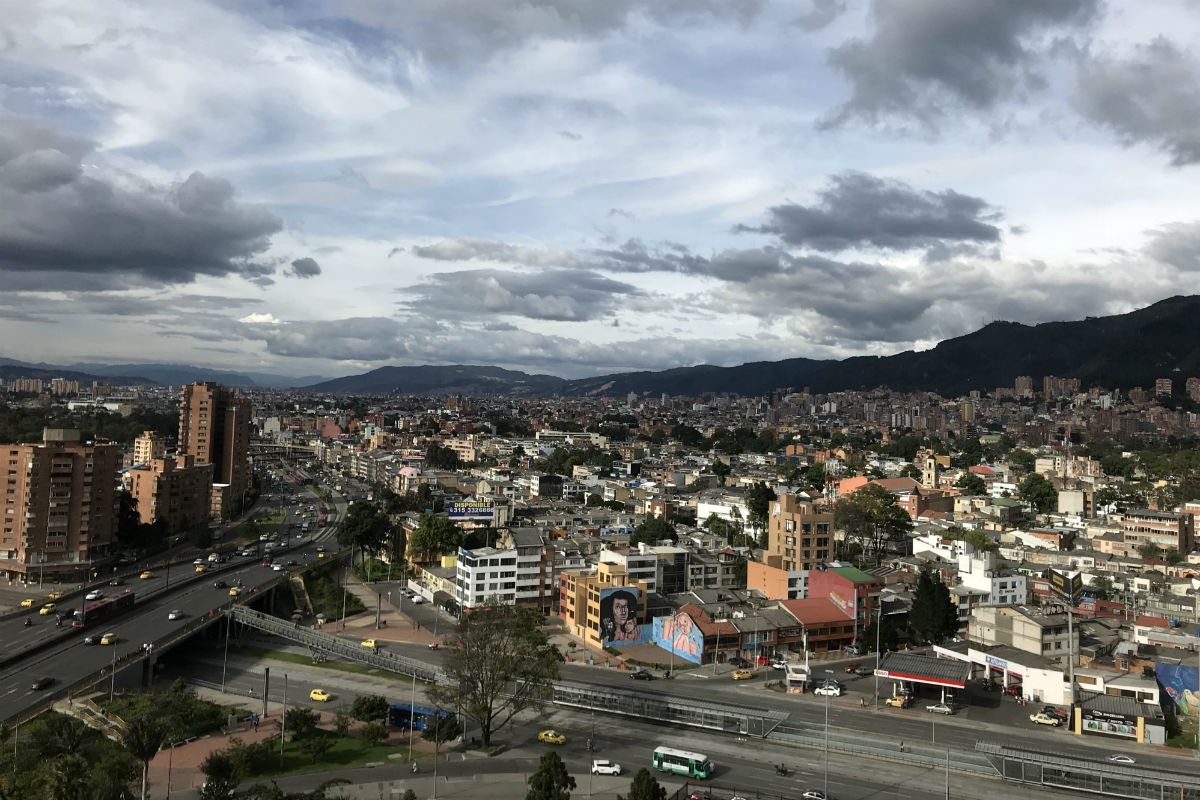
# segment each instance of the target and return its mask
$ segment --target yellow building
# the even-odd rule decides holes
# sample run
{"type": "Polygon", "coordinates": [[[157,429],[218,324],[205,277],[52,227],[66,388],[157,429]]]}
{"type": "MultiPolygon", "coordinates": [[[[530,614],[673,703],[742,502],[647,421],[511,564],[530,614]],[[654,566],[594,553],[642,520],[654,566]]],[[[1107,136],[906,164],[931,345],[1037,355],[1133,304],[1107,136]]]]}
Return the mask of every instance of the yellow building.
{"type": "Polygon", "coordinates": [[[653,626],[646,618],[647,587],[644,580],[630,579],[623,564],[602,561],[593,569],[563,571],[560,577],[559,615],[569,627],[569,631],[594,647],[617,646],[644,643],[651,640],[653,626]]]}

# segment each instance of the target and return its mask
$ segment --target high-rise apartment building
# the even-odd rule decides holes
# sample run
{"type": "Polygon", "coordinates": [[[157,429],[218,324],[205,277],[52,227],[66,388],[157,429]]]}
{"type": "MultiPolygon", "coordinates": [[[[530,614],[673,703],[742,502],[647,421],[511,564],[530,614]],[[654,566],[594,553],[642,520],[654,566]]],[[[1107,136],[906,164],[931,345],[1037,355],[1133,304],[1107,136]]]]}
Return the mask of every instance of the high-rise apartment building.
{"type": "Polygon", "coordinates": [[[145,431],[134,440],[133,459],[133,464],[147,464],[153,460],[163,458],[166,454],[166,438],[154,431],[145,431]]]}
{"type": "Polygon", "coordinates": [[[196,383],[182,387],[180,398],[178,453],[194,456],[197,464],[209,463],[213,465],[211,510],[214,516],[226,517],[250,486],[250,463],[248,454],[252,409],[250,400],[212,382],[196,383]]]}
{"type": "Polygon", "coordinates": [[[117,484],[122,452],[117,444],[102,442],[80,444],[79,431],[45,429],[42,444],[0,445],[0,458],[4,463],[4,513],[0,544],[0,571],[11,580],[38,581],[49,579],[74,581],[90,579],[92,570],[111,552],[117,528],[117,484]]]}
{"type": "Polygon", "coordinates": [[[1167,377],[1165,378],[1157,378],[1155,381],[1155,397],[1170,397],[1173,392],[1173,382],[1171,378],[1167,377]]]}
{"type": "Polygon", "coordinates": [[[1018,376],[1015,380],[1014,389],[1016,396],[1023,399],[1032,398],[1033,394],[1033,380],[1031,376],[1018,376]]]}
{"type": "Polygon", "coordinates": [[[207,526],[211,510],[212,480],[213,464],[196,464],[194,455],[182,454],[140,461],[125,473],[125,480],[141,522],[145,524],[164,523],[166,535],[190,531],[207,526]]]}
{"type": "Polygon", "coordinates": [[[834,554],[833,532],[834,526],[834,516],[831,512],[819,511],[813,503],[802,500],[797,495],[783,494],[770,506],[768,525],[768,545],[763,555],[764,560],[786,571],[809,570],[824,562],[833,560],[834,554]],[[773,556],[780,560],[775,562],[773,556]]]}

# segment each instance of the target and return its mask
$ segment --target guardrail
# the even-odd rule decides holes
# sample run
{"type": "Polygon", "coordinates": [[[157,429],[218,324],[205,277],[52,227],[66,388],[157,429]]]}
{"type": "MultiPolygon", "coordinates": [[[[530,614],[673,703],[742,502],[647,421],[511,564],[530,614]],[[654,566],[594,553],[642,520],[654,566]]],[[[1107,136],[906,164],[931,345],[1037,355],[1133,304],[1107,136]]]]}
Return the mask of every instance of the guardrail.
{"type": "MultiPolygon", "coordinates": [[[[870,739],[831,729],[828,740],[828,747],[831,751],[904,762],[934,769],[949,769],[956,772],[999,777],[999,773],[987,758],[972,751],[965,751],[922,744],[914,745],[898,740],[876,744],[870,739]]],[[[794,745],[823,749],[827,745],[823,726],[808,730],[789,726],[780,726],[768,734],[765,738],[794,745]]]]}

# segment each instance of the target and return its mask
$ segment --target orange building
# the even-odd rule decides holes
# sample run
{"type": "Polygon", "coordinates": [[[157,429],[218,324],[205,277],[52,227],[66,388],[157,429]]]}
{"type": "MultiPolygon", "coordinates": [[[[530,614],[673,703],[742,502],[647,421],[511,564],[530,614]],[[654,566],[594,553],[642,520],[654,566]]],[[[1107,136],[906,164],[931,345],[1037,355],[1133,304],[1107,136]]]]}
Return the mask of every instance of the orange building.
{"type": "Polygon", "coordinates": [[[142,523],[153,524],[161,520],[168,535],[206,527],[210,515],[213,466],[209,464],[196,464],[194,456],[186,454],[157,458],[127,471],[125,475],[127,485],[142,523]]]}
{"type": "Polygon", "coordinates": [[[250,462],[248,454],[252,408],[249,400],[210,382],[182,386],[180,400],[178,453],[193,455],[197,464],[213,464],[211,512],[215,516],[227,517],[236,507],[250,485],[250,462]]]}
{"type": "Polygon", "coordinates": [[[768,543],[763,555],[763,562],[775,568],[790,572],[798,570],[808,570],[833,558],[833,536],[834,518],[832,512],[819,511],[816,505],[791,494],[783,494],[769,506],[768,543]]]}
{"type": "Polygon", "coordinates": [[[110,443],[80,444],[78,430],[45,429],[42,444],[1,445],[0,452],[7,463],[5,485],[5,513],[0,544],[0,571],[11,580],[85,580],[110,555],[116,532],[118,471],[122,460],[120,446],[110,443]]]}
{"type": "Polygon", "coordinates": [[[624,565],[618,562],[600,561],[595,569],[565,570],[560,576],[559,616],[569,627],[570,632],[594,647],[616,646],[648,642],[652,637],[652,623],[646,617],[647,584],[642,580],[629,578],[624,565]]]}

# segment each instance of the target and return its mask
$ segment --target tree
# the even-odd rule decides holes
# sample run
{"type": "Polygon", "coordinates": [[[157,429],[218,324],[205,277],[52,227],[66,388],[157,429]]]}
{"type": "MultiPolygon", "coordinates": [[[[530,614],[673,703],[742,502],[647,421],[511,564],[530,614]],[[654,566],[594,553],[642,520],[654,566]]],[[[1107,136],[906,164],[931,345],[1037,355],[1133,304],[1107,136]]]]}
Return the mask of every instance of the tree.
{"type": "Polygon", "coordinates": [[[457,548],[461,540],[461,534],[456,524],[447,518],[426,512],[421,518],[419,525],[408,538],[408,546],[409,560],[414,560],[413,555],[418,554],[425,559],[457,548]]]}
{"type": "Polygon", "coordinates": [[[362,726],[359,733],[360,739],[368,746],[373,746],[377,745],[386,739],[388,734],[386,729],[380,722],[368,722],[362,726]]]}
{"type": "Polygon", "coordinates": [[[654,544],[665,539],[674,542],[678,537],[674,526],[661,517],[651,516],[638,525],[630,536],[630,545],[635,547],[640,543],[654,544]]]}
{"type": "Polygon", "coordinates": [[[318,713],[311,709],[300,707],[292,707],[285,710],[284,727],[292,737],[292,741],[299,741],[308,737],[316,732],[320,717],[318,713]]]}
{"type": "Polygon", "coordinates": [[[88,781],[92,765],[80,754],[68,754],[59,757],[51,764],[48,778],[49,800],[89,800],[88,781]]]}
{"type": "Polygon", "coordinates": [[[542,617],[537,611],[513,605],[505,605],[495,598],[488,606],[463,617],[459,624],[459,631],[449,639],[449,656],[443,668],[448,680],[428,690],[436,703],[446,708],[457,708],[478,725],[484,747],[489,746],[493,734],[523,710],[539,706],[550,694],[551,682],[558,677],[559,654],[540,628],[542,617]]]}
{"type": "Polygon", "coordinates": [[[1111,600],[1113,589],[1112,579],[1107,576],[1100,576],[1093,581],[1088,588],[1093,596],[1097,600],[1111,600]]]}
{"type": "Polygon", "coordinates": [[[666,791],[648,769],[643,767],[635,774],[631,784],[629,794],[625,796],[618,795],[618,800],[666,800],[666,791]]]}
{"type": "Polygon", "coordinates": [[[529,789],[526,795],[526,800],[569,800],[571,790],[576,788],[575,778],[568,774],[564,763],[556,752],[551,751],[543,754],[540,759],[538,768],[529,778],[529,789]]]}
{"type": "Polygon", "coordinates": [[[1137,546],[1136,550],[1143,559],[1150,560],[1157,560],[1162,559],[1163,555],[1162,547],[1152,542],[1148,542],[1141,545],[1137,546]]]}
{"type": "Polygon", "coordinates": [[[348,735],[351,722],[351,717],[344,705],[340,705],[335,713],[334,722],[334,730],[338,736],[345,737],[348,735]]]}
{"type": "Polygon", "coordinates": [[[1022,480],[1018,487],[1020,498],[1038,513],[1044,513],[1054,508],[1057,502],[1057,492],[1049,481],[1040,474],[1036,473],[1031,473],[1022,480]]]}
{"type": "Polygon", "coordinates": [[[166,736],[167,728],[165,721],[159,718],[145,716],[134,718],[127,722],[126,727],[122,734],[122,742],[131,755],[141,763],[142,769],[140,797],[145,800],[147,796],[149,763],[159,751],[166,736]]]}
{"type": "Polygon", "coordinates": [[[355,503],[349,510],[345,519],[338,528],[337,541],[344,546],[353,546],[372,553],[378,553],[387,541],[390,525],[387,517],[372,503],[355,503]]]}
{"type": "Polygon", "coordinates": [[[354,700],[351,706],[350,714],[356,719],[365,722],[382,720],[388,712],[389,702],[385,696],[379,695],[359,695],[354,700]]]}
{"type": "Polygon", "coordinates": [[[434,742],[439,744],[456,738],[460,735],[462,727],[456,715],[452,714],[437,715],[433,720],[427,722],[422,734],[423,740],[434,742]]]}
{"type": "Polygon", "coordinates": [[[823,491],[826,479],[826,471],[823,463],[813,463],[807,469],[805,479],[810,489],[817,491],[823,491]]]}
{"type": "Polygon", "coordinates": [[[305,755],[314,763],[319,763],[333,746],[333,740],[323,732],[318,730],[315,735],[308,735],[300,742],[300,748],[305,755]]]}
{"type": "Polygon", "coordinates": [[[746,502],[748,513],[748,522],[753,529],[763,530],[769,517],[770,505],[777,497],[775,492],[763,482],[754,482],[747,493],[746,502]]]}
{"type": "Polygon", "coordinates": [[[722,484],[723,484],[732,471],[730,465],[719,459],[712,462],[711,466],[711,470],[717,477],[722,484]]]}
{"type": "Polygon", "coordinates": [[[838,500],[835,506],[835,524],[846,532],[848,539],[857,539],[865,553],[872,555],[877,564],[881,559],[884,542],[903,538],[912,527],[912,522],[906,511],[898,505],[895,495],[877,484],[871,483],[838,500]]]}
{"type": "Polygon", "coordinates": [[[227,800],[238,787],[240,780],[240,774],[234,761],[225,750],[212,751],[200,764],[200,769],[205,777],[205,782],[200,792],[200,800],[227,800]]]}
{"type": "Polygon", "coordinates": [[[910,613],[910,626],[914,639],[921,643],[939,644],[956,633],[958,626],[958,608],[951,600],[948,589],[939,577],[935,576],[931,567],[927,565],[921,569],[910,613]]]}
{"type": "Polygon", "coordinates": [[[987,490],[986,484],[982,477],[969,471],[965,471],[955,485],[960,488],[964,489],[965,493],[971,495],[978,495],[985,494],[987,490]]]}
{"type": "Polygon", "coordinates": [[[863,631],[861,639],[858,644],[864,653],[875,652],[877,639],[882,651],[893,651],[898,646],[899,636],[895,626],[889,618],[884,617],[880,624],[877,616],[872,618],[863,631]],[[876,625],[880,625],[880,630],[876,631],[876,625]]]}
{"type": "Polygon", "coordinates": [[[1168,548],[1163,555],[1163,559],[1167,561],[1168,564],[1173,566],[1183,561],[1184,557],[1177,548],[1168,548]]]}
{"type": "Polygon", "coordinates": [[[1026,450],[1018,449],[1014,449],[1009,454],[1008,458],[1010,463],[1027,470],[1033,469],[1036,461],[1034,454],[1026,450]]]}

